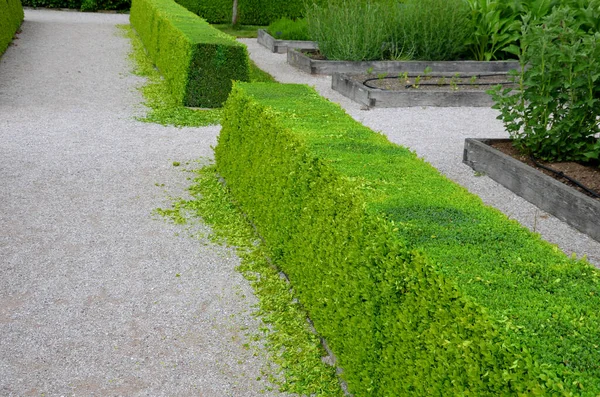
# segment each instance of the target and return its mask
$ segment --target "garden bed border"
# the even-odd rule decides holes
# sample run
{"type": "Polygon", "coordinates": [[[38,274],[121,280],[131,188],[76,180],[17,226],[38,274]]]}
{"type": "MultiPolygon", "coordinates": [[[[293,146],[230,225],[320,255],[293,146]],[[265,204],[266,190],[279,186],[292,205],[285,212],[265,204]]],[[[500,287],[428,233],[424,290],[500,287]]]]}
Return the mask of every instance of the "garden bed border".
{"type": "Polygon", "coordinates": [[[352,79],[348,74],[338,73],[334,73],[332,77],[332,89],[338,92],[356,102],[369,107],[382,107],[380,108],[399,107],[431,106],[442,107],[490,107],[493,103],[492,97],[484,91],[472,91],[410,90],[400,91],[386,90],[368,87],[363,84],[352,79]]]}
{"type": "Polygon", "coordinates": [[[400,72],[417,73],[423,73],[428,66],[435,73],[457,73],[505,73],[512,69],[519,69],[519,61],[406,61],[341,61],[319,60],[312,59],[301,52],[293,48],[288,48],[287,57],[287,63],[305,72],[313,74],[354,73],[358,74],[363,73],[372,68],[372,72],[389,72],[396,73],[400,72]]]}
{"type": "Polygon", "coordinates": [[[264,29],[259,29],[257,35],[257,40],[259,44],[265,47],[274,53],[285,54],[288,50],[288,48],[305,49],[318,49],[318,44],[312,41],[290,40],[282,40],[276,39],[272,36],[264,29]]]}
{"type": "Polygon", "coordinates": [[[494,180],[543,210],[551,214],[594,239],[600,242],[600,201],[587,196],[573,188],[566,185],[543,173],[538,170],[515,159],[490,146],[493,142],[506,142],[510,139],[482,139],[466,138],[463,156],[463,162],[478,172],[484,173],[494,180]]]}

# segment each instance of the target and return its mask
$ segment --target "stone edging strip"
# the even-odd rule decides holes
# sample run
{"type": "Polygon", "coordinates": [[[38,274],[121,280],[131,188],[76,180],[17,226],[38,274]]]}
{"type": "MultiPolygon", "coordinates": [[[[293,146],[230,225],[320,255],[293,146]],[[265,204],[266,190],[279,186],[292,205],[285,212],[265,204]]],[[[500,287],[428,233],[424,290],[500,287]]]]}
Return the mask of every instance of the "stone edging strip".
{"type": "Polygon", "coordinates": [[[494,180],[525,199],[594,239],[600,242],[600,201],[593,199],[541,172],[489,146],[493,142],[508,141],[504,139],[478,139],[466,138],[463,156],[463,162],[475,170],[484,173],[494,180]]]}

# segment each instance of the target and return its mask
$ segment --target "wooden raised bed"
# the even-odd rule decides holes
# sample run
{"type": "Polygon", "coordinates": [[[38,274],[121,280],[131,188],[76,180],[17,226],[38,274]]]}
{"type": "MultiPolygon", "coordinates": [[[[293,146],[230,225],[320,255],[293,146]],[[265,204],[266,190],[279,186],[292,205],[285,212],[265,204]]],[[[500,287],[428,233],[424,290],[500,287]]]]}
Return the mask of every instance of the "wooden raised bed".
{"type": "Polygon", "coordinates": [[[463,162],[475,170],[483,173],[533,204],[600,242],[600,201],[590,197],[519,161],[490,146],[490,143],[509,140],[489,139],[475,139],[467,138],[465,142],[463,158],[463,162]]]}
{"type": "Polygon", "coordinates": [[[493,105],[492,97],[485,92],[489,86],[476,90],[461,90],[454,91],[435,87],[429,90],[422,90],[418,89],[397,91],[393,90],[386,90],[369,87],[353,78],[350,74],[334,73],[332,77],[332,89],[353,100],[354,101],[369,107],[404,107],[425,106],[448,107],[489,107],[493,105]]]}
{"type": "Polygon", "coordinates": [[[433,73],[507,73],[510,69],[519,69],[519,63],[516,61],[488,61],[484,62],[476,61],[361,61],[357,62],[349,61],[341,61],[319,60],[311,58],[302,52],[289,47],[287,54],[287,62],[291,65],[307,73],[316,74],[350,73],[357,74],[364,73],[368,70],[375,72],[382,72],[397,73],[401,72],[416,73],[423,73],[425,69],[429,67],[433,73]]]}
{"type": "Polygon", "coordinates": [[[266,31],[262,29],[259,29],[257,39],[258,43],[265,47],[274,53],[286,53],[288,50],[288,48],[305,49],[318,49],[318,44],[312,41],[288,40],[280,40],[273,37],[266,31]]]}

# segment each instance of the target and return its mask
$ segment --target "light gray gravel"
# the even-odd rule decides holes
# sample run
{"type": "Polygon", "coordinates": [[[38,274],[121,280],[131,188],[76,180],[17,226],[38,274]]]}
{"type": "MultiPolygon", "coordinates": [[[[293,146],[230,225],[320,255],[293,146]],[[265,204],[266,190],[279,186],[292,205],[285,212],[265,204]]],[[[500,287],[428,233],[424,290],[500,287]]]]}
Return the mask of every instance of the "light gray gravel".
{"type": "Polygon", "coordinates": [[[600,267],[600,243],[581,233],[549,214],[536,207],[487,177],[475,175],[472,169],[462,163],[464,139],[469,137],[494,138],[508,137],[501,121],[496,119],[498,112],[490,108],[437,108],[433,107],[411,108],[399,108],[362,110],[359,105],[331,89],[331,77],[310,75],[294,68],[286,63],[286,54],[274,54],[258,44],[256,39],[241,39],[248,47],[251,57],[257,65],[274,76],[279,82],[307,84],[313,86],[325,97],[340,104],[352,117],[376,131],[381,131],[393,142],[410,148],[433,165],[450,178],[481,198],[486,203],[497,208],[530,229],[540,233],[543,238],[559,247],[568,254],[575,253],[579,256],[586,255],[589,261],[600,267]]]}
{"type": "Polygon", "coordinates": [[[189,175],[173,166],[173,161],[186,162],[210,157],[220,128],[178,129],[137,122],[132,116],[140,112],[141,97],[134,87],[142,81],[130,74],[127,59],[129,40],[120,36],[115,24],[128,24],[128,16],[27,9],[21,35],[0,60],[0,396],[259,396],[265,384],[256,380],[264,360],[242,346],[247,342],[243,328],[256,329],[257,321],[248,313],[255,300],[247,283],[234,269],[239,260],[230,250],[209,244],[202,245],[162,219],[151,215],[155,208],[169,205],[165,189],[154,185],[165,183],[169,193],[182,194],[189,175]]]}

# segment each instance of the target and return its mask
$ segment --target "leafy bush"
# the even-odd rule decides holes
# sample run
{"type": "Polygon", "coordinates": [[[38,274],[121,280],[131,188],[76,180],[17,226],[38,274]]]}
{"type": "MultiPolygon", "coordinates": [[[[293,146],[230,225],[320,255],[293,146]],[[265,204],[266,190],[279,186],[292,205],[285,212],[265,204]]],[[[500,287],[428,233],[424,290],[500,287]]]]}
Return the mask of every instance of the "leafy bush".
{"type": "Polygon", "coordinates": [[[308,33],[308,25],[305,19],[292,20],[288,18],[284,17],[273,22],[268,26],[267,30],[270,35],[277,39],[286,40],[310,40],[310,37],[308,33]]]}
{"type": "Polygon", "coordinates": [[[600,112],[600,32],[591,30],[585,31],[582,25],[585,21],[577,18],[578,12],[568,7],[561,7],[542,19],[542,23],[536,25],[524,24],[521,42],[521,72],[516,77],[521,87],[514,96],[511,88],[502,90],[499,86],[494,92],[495,107],[501,111],[501,117],[516,146],[524,152],[545,160],[586,162],[600,157],[600,149],[598,116],[600,112]]]}
{"type": "Polygon", "coordinates": [[[517,45],[520,35],[521,21],[519,13],[507,3],[501,0],[467,0],[470,7],[470,16],[473,26],[472,32],[469,36],[466,43],[474,59],[480,61],[488,61],[493,59],[497,59],[503,56],[502,52],[508,50],[510,46],[517,45]]]}
{"type": "Polygon", "coordinates": [[[8,0],[6,1],[0,1],[0,55],[3,54],[11,42],[16,32],[19,28],[23,20],[24,16],[23,9],[20,0],[8,0]]]}
{"type": "Polygon", "coordinates": [[[221,132],[215,152],[217,167],[233,197],[263,237],[273,262],[289,276],[293,289],[336,356],[350,390],[355,396],[400,395],[597,395],[600,391],[600,312],[600,273],[589,264],[569,259],[555,248],[447,179],[407,149],[391,144],[385,137],[366,128],[306,86],[236,83],[225,106],[221,132]]]}
{"type": "Polygon", "coordinates": [[[396,29],[392,41],[394,48],[393,58],[406,58],[422,60],[454,60],[464,53],[466,43],[472,29],[468,17],[468,7],[464,0],[408,0],[403,4],[398,5],[396,29]]]}
{"type": "Polygon", "coordinates": [[[509,2],[498,0],[467,0],[471,9],[470,18],[473,24],[473,33],[467,41],[470,50],[475,60],[486,60],[512,58],[519,55],[519,51],[521,31],[521,25],[523,18],[527,17],[529,24],[534,25],[539,24],[543,18],[550,14],[554,8],[562,5],[571,7],[576,14],[575,19],[581,24],[580,28],[585,31],[591,30],[600,32],[600,0],[513,0],[509,2]]]}
{"type": "Polygon", "coordinates": [[[572,1],[580,1],[578,0],[517,0],[510,3],[510,7],[513,11],[513,13],[521,15],[529,15],[529,18],[533,21],[538,21],[542,18],[550,14],[554,7],[572,1]]]}
{"type": "Polygon", "coordinates": [[[392,13],[385,2],[371,1],[339,0],[329,2],[322,5],[314,4],[307,7],[306,14],[306,19],[308,23],[309,36],[318,43],[321,53],[331,60],[348,60],[352,61],[375,60],[383,59],[385,50],[384,44],[388,39],[392,30],[390,25],[394,22],[391,17],[392,13]]]}
{"type": "Polygon", "coordinates": [[[192,107],[220,107],[226,99],[231,89],[232,80],[249,81],[249,60],[245,46],[226,34],[212,27],[208,23],[171,0],[133,0],[130,18],[132,26],[136,29],[150,57],[164,76],[177,102],[192,107]]]}
{"type": "Polygon", "coordinates": [[[61,8],[80,9],[84,11],[111,10],[128,10],[131,5],[131,0],[23,0],[23,5],[33,7],[61,8]]]}
{"type": "Polygon", "coordinates": [[[575,18],[581,23],[580,29],[587,31],[600,32],[600,0],[571,0],[571,2],[575,2],[570,6],[575,10],[576,14],[575,18]]]}

